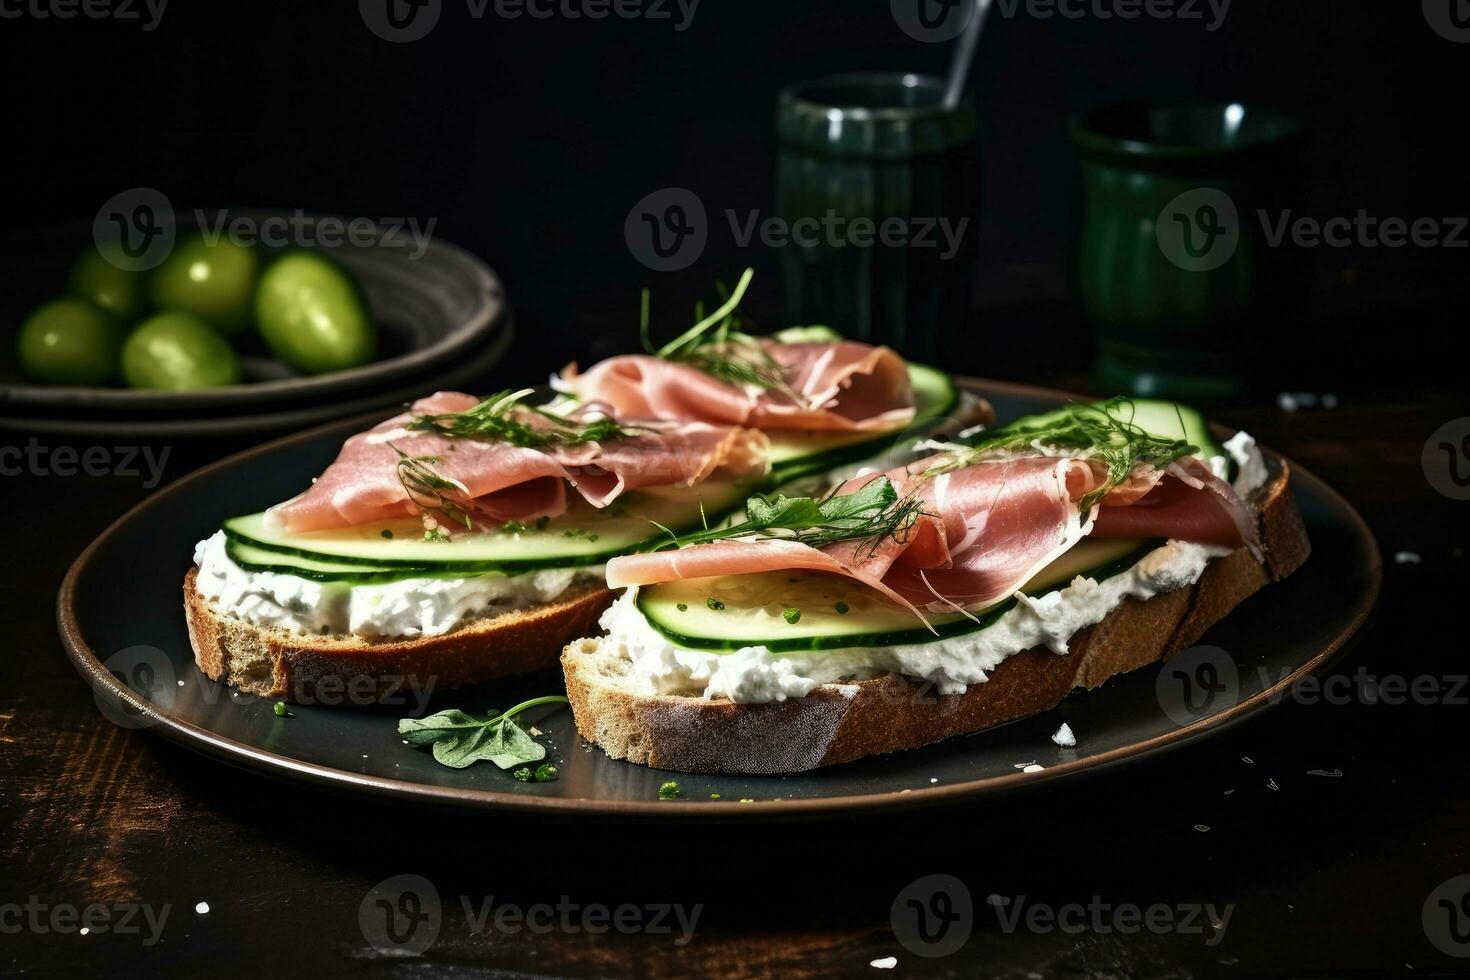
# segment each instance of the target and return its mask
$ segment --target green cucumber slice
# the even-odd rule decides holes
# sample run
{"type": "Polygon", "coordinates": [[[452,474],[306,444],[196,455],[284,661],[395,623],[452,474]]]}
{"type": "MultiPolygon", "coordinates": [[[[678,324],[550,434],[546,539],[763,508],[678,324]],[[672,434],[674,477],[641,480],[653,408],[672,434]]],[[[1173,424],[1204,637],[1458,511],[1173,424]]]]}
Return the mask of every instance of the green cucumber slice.
{"type": "MultiPolygon", "coordinates": [[[[774,653],[921,643],[982,630],[997,621],[1016,601],[1010,598],[969,618],[958,613],[928,616],[934,632],[925,629],[909,612],[856,581],[835,575],[794,571],[738,575],[678,581],[640,589],[636,602],[649,624],[678,646],[715,652],[728,652],[751,646],[764,646],[774,653]],[[800,611],[794,622],[787,618],[788,610],[800,611]]],[[[1041,595],[1062,587],[1081,574],[1100,581],[1125,570],[1165,542],[1159,539],[1097,539],[1087,538],[1046,567],[1021,589],[1027,595],[1041,595]]]]}
{"type": "Polygon", "coordinates": [[[288,575],[320,582],[339,582],[350,585],[395,581],[407,578],[424,578],[444,576],[444,570],[427,567],[391,567],[376,565],[343,563],[274,551],[227,537],[225,548],[227,556],[239,567],[250,572],[264,572],[288,575]]]}
{"type": "Polygon", "coordinates": [[[333,530],[293,533],[266,526],[263,513],[228,519],[222,527],[230,540],[268,551],[341,565],[372,566],[378,569],[433,569],[436,573],[497,571],[509,574],[541,568],[594,565],[667,539],[654,521],[680,534],[700,528],[707,519],[711,525],[744,502],[751,488],[744,484],[717,480],[696,488],[666,487],[630,493],[604,512],[587,508],[546,522],[543,526],[512,530],[503,526],[453,534],[449,541],[426,541],[418,518],[407,518],[333,530]]]}
{"type": "MultiPolygon", "coordinates": [[[[768,430],[773,483],[785,482],[795,478],[875,456],[884,451],[900,433],[891,432],[875,436],[872,432],[825,432],[768,430]]],[[[926,424],[936,422],[951,413],[959,402],[959,391],[950,375],[923,364],[909,363],[908,368],[916,402],[916,413],[913,421],[900,432],[905,435],[919,436],[926,424]]]]}

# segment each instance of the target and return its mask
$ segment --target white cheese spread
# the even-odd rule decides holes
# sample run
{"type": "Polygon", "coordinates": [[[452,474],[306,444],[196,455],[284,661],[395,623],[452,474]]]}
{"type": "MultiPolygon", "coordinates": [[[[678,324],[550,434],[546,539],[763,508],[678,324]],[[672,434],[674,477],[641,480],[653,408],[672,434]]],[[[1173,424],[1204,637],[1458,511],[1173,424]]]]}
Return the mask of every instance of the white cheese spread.
{"type": "Polygon", "coordinates": [[[440,635],[469,622],[553,601],[575,583],[603,577],[603,566],[543,569],[512,576],[494,573],[457,577],[407,578],[389,582],[356,584],[317,581],[282,573],[249,571],[238,566],[226,553],[224,532],[220,531],[196,545],[197,588],[215,609],[228,616],[262,627],[276,627],[300,634],[352,634],[371,639],[440,635]]]}

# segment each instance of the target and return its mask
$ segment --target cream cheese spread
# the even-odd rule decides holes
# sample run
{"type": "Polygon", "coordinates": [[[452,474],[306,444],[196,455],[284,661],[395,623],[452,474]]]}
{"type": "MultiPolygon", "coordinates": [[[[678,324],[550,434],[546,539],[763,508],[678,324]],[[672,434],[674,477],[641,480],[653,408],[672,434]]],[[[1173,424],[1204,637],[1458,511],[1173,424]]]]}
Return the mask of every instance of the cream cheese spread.
{"type": "Polygon", "coordinates": [[[197,588],[215,609],[226,615],[262,627],[276,627],[300,634],[352,634],[371,639],[443,635],[471,620],[485,619],[552,601],[576,583],[603,578],[603,566],[543,569],[512,576],[494,573],[456,577],[407,578],[389,582],[356,584],[317,581],[282,573],[248,571],[238,565],[227,555],[223,530],[196,545],[197,588]]]}

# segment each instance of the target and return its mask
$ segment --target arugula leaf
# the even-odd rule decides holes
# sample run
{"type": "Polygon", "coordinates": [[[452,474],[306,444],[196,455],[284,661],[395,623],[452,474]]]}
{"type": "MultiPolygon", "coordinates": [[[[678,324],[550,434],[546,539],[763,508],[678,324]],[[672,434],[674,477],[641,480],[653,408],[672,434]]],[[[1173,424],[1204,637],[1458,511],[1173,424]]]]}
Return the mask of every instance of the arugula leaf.
{"type": "Polygon", "coordinates": [[[417,747],[431,745],[435,760],[449,768],[463,769],[478,761],[490,761],[502,769],[530,762],[538,762],[546,756],[546,748],[515,722],[514,717],[529,708],[550,703],[569,703],[563,696],[547,696],[526,701],[502,713],[491,712],[488,717],[480,718],[458,709],[448,709],[420,719],[404,718],[398,722],[398,733],[411,745],[417,747]]]}

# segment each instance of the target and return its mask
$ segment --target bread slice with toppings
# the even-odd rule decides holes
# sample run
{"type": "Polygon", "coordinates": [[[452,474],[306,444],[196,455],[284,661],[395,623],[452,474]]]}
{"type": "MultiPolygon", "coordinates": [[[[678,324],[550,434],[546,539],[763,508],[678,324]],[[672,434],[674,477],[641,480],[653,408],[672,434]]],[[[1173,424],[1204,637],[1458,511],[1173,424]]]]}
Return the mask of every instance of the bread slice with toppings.
{"type": "Polygon", "coordinates": [[[660,768],[689,772],[767,774],[801,771],[929,744],[951,737],[976,732],[1053,708],[1077,688],[1096,688],[1113,676],[1166,660],[1194,644],[1209,628],[1259,589],[1294,572],[1307,558],[1310,548],[1292,493],[1289,467],[1278,459],[1268,480],[1248,497],[1263,548],[1260,561],[1244,546],[1210,562],[1195,584],[1140,600],[1128,598],[1099,623],[1075,633],[1062,656],[1040,647],[1012,655],[999,664],[984,683],[972,684],[960,695],[936,695],[931,686],[897,674],[819,687],[804,697],[758,704],[653,693],[633,672],[631,663],[600,638],[583,638],[569,644],[560,658],[578,732],[613,757],[660,768]]]}
{"type": "Polygon", "coordinates": [[[598,580],[576,583],[554,601],[473,621],[445,634],[375,641],[354,635],[306,635],[275,627],[258,626],[220,613],[196,587],[197,569],[190,569],[184,579],[184,608],[197,666],[212,680],[221,679],[247,693],[301,703],[331,705],[361,705],[412,689],[426,693],[552,667],[563,644],[594,629],[600,616],[613,599],[612,593],[598,580]]]}

